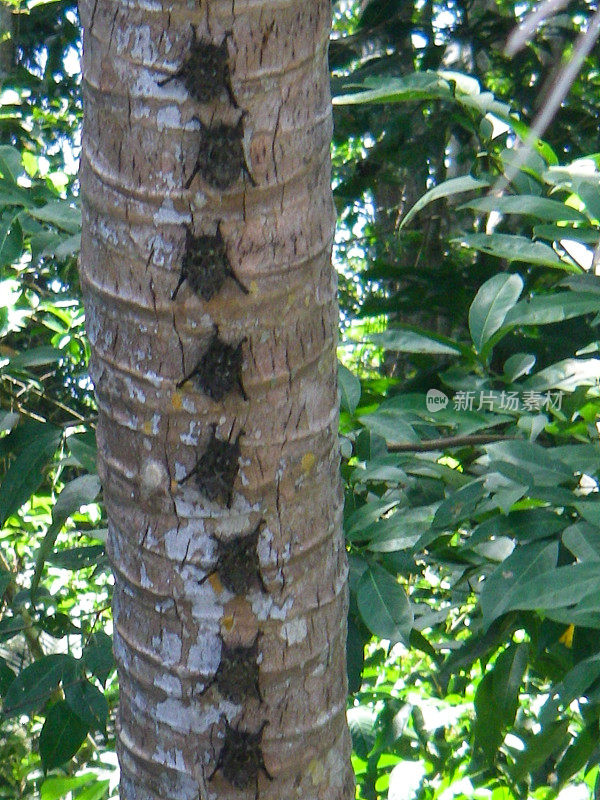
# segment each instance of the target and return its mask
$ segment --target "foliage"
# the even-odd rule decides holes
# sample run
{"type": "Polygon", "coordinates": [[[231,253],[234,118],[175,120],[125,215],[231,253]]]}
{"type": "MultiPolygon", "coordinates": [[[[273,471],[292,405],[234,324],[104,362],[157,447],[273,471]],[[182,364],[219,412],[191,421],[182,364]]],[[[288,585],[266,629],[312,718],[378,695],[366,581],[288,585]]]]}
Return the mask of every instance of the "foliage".
{"type": "MultiPolygon", "coordinates": [[[[597,57],[591,56],[552,128],[523,163],[515,166],[514,142],[525,135],[560,49],[568,49],[591,13],[589,2],[574,2],[556,26],[547,26],[525,52],[509,62],[500,48],[515,22],[515,3],[373,1],[336,8],[336,34],[331,50],[335,104],[334,182],[341,223],[335,255],[340,271],[344,363],[339,374],[346,533],[350,560],[349,715],[360,798],[553,797],[567,784],[594,785],[598,774],[600,601],[596,588],[600,558],[600,506],[597,501],[600,454],[597,443],[600,288],[590,267],[600,220],[597,57]]],[[[69,165],[76,153],[80,105],[77,76],[67,65],[80,48],[73,5],[63,2],[15,4],[18,63],[0,91],[0,285],[0,448],[2,460],[0,559],[0,695],[2,699],[0,797],[101,798],[115,796],[114,717],[117,690],[111,649],[110,580],[104,546],[106,529],[95,466],[94,403],[86,373],[88,353],[75,261],[79,245],[77,182],[69,165]]]]}

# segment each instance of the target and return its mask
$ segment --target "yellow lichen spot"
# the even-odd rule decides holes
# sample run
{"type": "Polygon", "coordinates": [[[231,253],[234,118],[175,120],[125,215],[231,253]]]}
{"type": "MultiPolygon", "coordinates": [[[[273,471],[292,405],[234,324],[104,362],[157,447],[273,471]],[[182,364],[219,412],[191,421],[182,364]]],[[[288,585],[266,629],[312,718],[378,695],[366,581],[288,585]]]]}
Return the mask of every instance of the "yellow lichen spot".
{"type": "Polygon", "coordinates": [[[172,396],[172,400],[171,400],[173,408],[178,410],[181,409],[182,405],[182,397],[180,393],[179,392],[175,392],[172,396]]]}
{"type": "Polygon", "coordinates": [[[252,279],[249,286],[249,290],[250,294],[257,294],[258,290],[258,286],[256,281],[252,279]]]}
{"type": "Polygon", "coordinates": [[[559,642],[563,644],[568,648],[572,648],[575,628],[573,624],[570,624],[564,632],[559,639],[559,642]]]}
{"type": "Polygon", "coordinates": [[[223,586],[221,582],[217,573],[213,573],[208,577],[208,581],[213,589],[214,593],[220,594],[223,590],[223,586]]]}
{"type": "Polygon", "coordinates": [[[301,461],[301,467],[304,474],[308,474],[313,468],[315,464],[316,460],[315,453],[309,452],[304,454],[301,461]]]}
{"type": "Polygon", "coordinates": [[[222,619],[221,623],[223,628],[228,631],[231,631],[232,628],[234,623],[234,617],[231,615],[227,615],[222,618],[222,619]]]}
{"type": "Polygon", "coordinates": [[[179,485],[177,481],[173,479],[172,479],[170,483],[170,490],[172,494],[176,493],[179,487],[179,485]]]}
{"type": "Polygon", "coordinates": [[[306,307],[309,307],[310,303],[310,296],[307,294],[304,299],[304,303],[306,307]]]}
{"type": "Polygon", "coordinates": [[[308,771],[311,776],[313,785],[317,785],[322,782],[325,774],[325,769],[324,765],[322,761],[315,758],[309,763],[308,767],[308,771]]]}
{"type": "Polygon", "coordinates": [[[151,421],[146,421],[143,425],[143,429],[144,433],[149,434],[153,433],[153,426],[151,421]]]}

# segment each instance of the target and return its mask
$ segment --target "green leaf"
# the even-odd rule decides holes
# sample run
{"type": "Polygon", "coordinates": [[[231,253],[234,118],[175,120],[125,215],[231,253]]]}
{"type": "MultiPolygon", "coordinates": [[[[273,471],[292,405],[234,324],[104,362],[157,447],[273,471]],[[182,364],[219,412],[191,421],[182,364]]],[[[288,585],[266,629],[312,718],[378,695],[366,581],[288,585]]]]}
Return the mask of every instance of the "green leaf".
{"type": "Polygon", "coordinates": [[[572,265],[562,262],[552,248],[540,242],[534,242],[527,237],[507,234],[493,233],[495,234],[466,234],[461,237],[450,240],[467,248],[488,254],[499,258],[506,259],[509,263],[516,262],[522,262],[526,264],[543,266],[577,272],[581,271],[572,265]]]}
{"type": "Polygon", "coordinates": [[[348,617],[348,624],[346,646],[346,658],[348,682],[348,694],[354,694],[360,690],[362,681],[362,674],[364,662],[364,648],[366,643],[358,627],[352,618],[348,617]]]}
{"type": "Polygon", "coordinates": [[[528,644],[512,644],[498,656],[492,670],[485,674],[479,683],[474,702],[476,717],[474,728],[475,750],[481,750],[486,761],[491,762],[504,737],[503,730],[514,722],[518,706],[519,692],[528,659],[528,644]]]}
{"type": "Polygon", "coordinates": [[[48,528],[36,555],[35,569],[31,584],[31,593],[34,594],[38,585],[44,565],[54,546],[57,536],[67,519],[81,507],[94,501],[100,491],[101,485],[97,475],[85,475],[74,479],[64,487],[55,504],[52,513],[52,523],[48,528]]]}
{"type": "Polygon", "coordinates": [[[430,203],[436,200],[446,197],[489,186],[489,181],[468,175],[450,179],[441,183],[425,193],[415,204],[406,215],[400,226],[402,228],[421,210],[430,203]]]}
{"type": "Polygon", "coordinates": [[[475,720],[473,725],[474,751],[475,758],[483,758],[485,763],[491,763],[503,737],[502,732],[501,718],[496,712],[494,706],[493,677],[492,673],[488,672],[479,680],[474,700],[475,720]]]}
{"type": "Polygon", "coordinates": [[[566,293],[561,292],[553,294],[536,296],[528,300],[519,302],[507,315],[505,319],[505,326],[547,324],[559,322],[579,316],[600,311],[600,298],[597,294],[590,292],[576,292],[566,293]]]}
{"type": "Polygon", "coordinates": [[[13,183],[11,179],[2,178],[0,181],[0,206],[20,206],[28,208],[33,204],[34,200],[33,195],[30,190],[26,190],[13,183]]]}
{"type": "Polygon", "coordinates": [[[595,728],[591,726],[586,728],[577,735],[558,763],[556,770],[559,781],[559,786],[564,786],[569,779],[573,775],[585,766],[597,745],[597,734],[595,728]]]}
{"type": "Polygon", "coordinates": [[[77,714],[90,730],[105,731],[108,717],[108,704],[104,694],[86,679],[79,679],[64,687],[65,699],[72,711],[77,714]]]}
{"type": "Polygon", "coordinates": [[[0,266],[8,265],[12,264],[19,259],[23,251],[23,233],[21,225],[18,218],[21,211],[16,214],[6,214],[0,221],[0,266]]]}
{"type": "Polygon", "coordinates": [[[591,182],[581,181],[575,184],[575,190],[583,202],[589,217],[593,220],[600,220],[600,198],[598,190],[598,180],[591,182]]]}
{"type": "Polygon", "coordinates": [[[480,501],[486,494],[487,490],[483,479],[477,479],[465,485],[445,499],[438,508],[433,521],[433,527],[440,529],[451,529],[460,522],[468,518],[473,512],[480,501]]]}
{"type": "Polygon", "coordinates": [[[36,219],[50,224],[72,234],[78,233],[81,228],[81,213],[79,208],[75,208],[70,205],[68,201],[62,200],[54,200],[39,208],[33,207],[29,209],[29,214],[36,219]]]}
{"type": "Polygon", "coordinates": [[[594,629],[600,629],[600,598],[597,589],[586,595],[574,606],[549,609],[544,610],[545,617],[568,626],[569,625],[594,629]]]}
{"type": "Polygon", "coordinates": [[[105,797],[110,786],[110,780],[107,779],[97,781],[92,785],[88,786],[77,794],[76,800],[100,800],[105,797]]]}
{"type": "Polygon", "coordinates": [[[5,179],[16,184],[17,179],[23,172],[21,154],[17,148],[7,145],[0,145],[0,171],[5,179]]]}
{"type": "Polygon", "coordinates": [[[507,359],[504,365],[503,373],[507,381],[512,382],[529,373],[536,363],[536,359],[535,355],[528,353],[515,353],[507,359]]]}
{"type": "Polygon", "coordinates": [[[404,328],[391,328],[383,333],[373,334],[369,337],[373,343],[387,350],[397,352],[420,353],[438,355],[460,355],[461,349],[459,345],[446,337],[431,332],[404,328]]]}
{"type": "Polygon", "coordinates": [[[453,99],[453,94],[450,85],[440,74],[432,71],[425,71],[410,74],[401,78],[391,77],[366,79],[359,87],[362,91],[336,96],[333,100],[333,105],[351,105],[368,103],[399,102],[415,100],[430,99],[435,97],[453,99]]]}
{"type": "Polygon", "coordinates": [[[60,442],[62,434],[61,429],[49,424],[45,424],[36,428],[32,438],[11,463],[0,486],[0,526],[26,502],[41,483],[43,479],[43,469],[54,454],[60,442]]]}
{"type": "Polygon", "coordinates": [[[27,351],[10,358],[9,365],[11,369],[20,370],[30,367],[41,366],[57,362],[66,355],[63,350],[49,346],[40,346],[40,347],[28,349],[27,351]]]}
{"type": "Polygon", "coordinates": [[[383,457],[373,459],[364,466],[358,464],[352,473],[350,480],[351,484],[371,482],[385,482],[395,484],[401,483],[407,481],[407,476],[405,472],[397,466],[397,458],[393,454],[389,454],[383,457]]]}
{"type": "Polygon", "coordinates": [[[539,733],[526,741],[525,749],[517,754],[514,765],[510,771],[513,779],[517,782],[543,764],[552,753],[563,750],[566,742],[570,737],[568,730],[569,720],[565,719],[553,723],[546,727],[539,733]]]}
{"type": "Polygon", "coordinates": [[[71,454],[81,465],[88,473],[95,474],[97,471],[97,449],[95,435],[93,431],[89,431],[84,433],[71,435],[67,439],[67,445],[71,454]]]}
{"type": "Polygon", "coordinates": [[[559,389],[563,391],[575,391],[576,387],[586,385],[591,386],[597,384],[600,361],[596,359],[565,359],[541,370],[524,381],[522,387],[523,391],[545,392],[549,389],[559,389]]]}
{"type": "Polygon", "coordinates": [[[488,628],[493,621],[505,613],[510,607],[510,595],[522,585],[528,585],[534,576],[542,572],[546,572],[556,564],[558,553],[558,542],[535,542],[527,545],[516,547],[509,557],[497,567],[493,573],[485,580],[480,597],[480,605],[482,610],[484,630],[488,628]]]}
{"type": "Polygon", "coordinates": [[[375,412],[360,417],[360,422],[365,425],[373,432],[384,438],[389,444],[400,443],[414,443],[420,440],[413,428],[396,409],[391,408],[387,408],[380,406],[375,412]]]}
{"type": "Polygon", "coordinates": [[[97,780],[97,774],[89,772],[81,775],[54,777],[47,778],[42,784],[40,790],[40,800],[63,800],[69,792],[86,785],[97,780]]]}
{"type": "Polygon", "coordinates": [[[341,409],[353,414],[360,400],[361,394],[361,389],[360,380],[349,370],[343,365],[338,363],[338,383],[341,397],[340,401],[341,409]]]}
{"type": "Polygon", "coordinates": [[[16,675],[5,659],[0,656],[0,697],[4,697],[8,689],[16,678],[16,675]]]}
{"type": "Polygon", "coordinates": [[[587,222],[586,216],[574,208],[558,201],[531,195],[506,195],[501,197],[488,196],[472,200],[460,206],[458,210],[469,209],[490,213],[494,211],[504,214],[521,214],[534,216],[542,220],[552,222],[564,221],[587,222]]]}
{"type": "Polygon", "coordinates": [[[80,233],[62,239],[62,241],[55,247],[53,255],[58,259],[63,260],[71,256],[74,256],[80,252],[81,246],[81,235],[80,233]]]}
{"type": "Polygon", "coordinates": [[[47,715],[39,737],[39,750],[45,772],[66,762],[76,754],[87,735],[88,728],[78,715],[74,713],[65,701],[60,700],[52,706],[47,715]]]}
{"type": "Polygon", "coordinates": [[[23,670],[11,684],[5,696],[3,712],[5,716],[16,716],[29,713],[38,709],[49,700],[53,692],[65,678],[69,678],[74,674],[76,667],[76,661],[72,656],[65,654],[52,654],[43,657],[34,662],[23,670]]]}
{"type": "Polygon", "coordinates": [[[371,565],[362,575],[359,582],[357,594],[357,602],[362,619],[372,633],[393,643],[402,641],[407,642],[413,623],[413,613],[407,597],[403,589],[389,572],[378,565],[371,565]]]}
{"type": "Polygon", "coordinates": [[[562,535],[562,541],[565,547],[581,562],[596,562],[600,561],[600,530],[598,527],[582,521],[569,526],[564,531],[562,535]]]}
{"type": "Polygon", "coordinates": [[[469,327],[473,341],[477,350],[481,351],[482,347],[501,326],[508,312],[516,303],[523,289],[523,281],[518,274],[503,274],[494,275],[482,285],[472,303],[469,312],[469,327]]]}
{"type": "Polygon", "coordinates": [[[386,501],[370,502],[357,509],[345,519],[344,526],[346,538],[350,541],[363,539],[365,529],[370,525],[399,504],[400,500],[396,499],[391,501],[386,501]]]}
{"type": "Polygon", "coordinates": [[[90,545],[62,550],[56,550],[47,557],[46,562],[54,566],[70,570],[77,570],[95,565],[105,556],[105,545],[90,545]]]}
{"type": "Polygon", "coordinates": [[[507,514],[496,515],[487,519],[475,527],[469,539],[471,546],[494,537],[506,536],[515,539],[520,542],[531,541],[553,536],[565,527],[568,519],[548,509],[542,508],[537,508],[511,512],[507,514]]]}
{"type": "Polygon", "coordinates": [[[366,760],[376,741],[376,715],[373,710],[363,705],[359,705],[349,709],[347,713],[348,724],[352,738],[353,750],[361,759],[366,760]]]}
{"type": "Polygon", "coordinates": [[[503,726],[508,726],[514,723],[518,705],[519,693],[523,677],[528,663],[529,647],[527,643],[510,644],[497,658],[492,671],[493,677],[493,686],[494,708],[501,720],[503,726]]]}
{"type": "Polygon", "coordinates": [[[39,624],[41,629],[55,638],[59,639],[71,633],[81,633],[81,629],[74,625],[70,617],[66,614],[58,612],[40,617],[39,624]]]}
{"type": "Polygon", "coordinates": [[[573,240],[585,244],[595,244],[598,240],[598,231],[590,225],[584,227],[579,226],[548,224],[538,224],[533,227],[533,237],[537,239],[543,239],[555,242],[559,242],[564,239],[573,240]]]}
{"type": "Polygon", "coordinates": [[[512,589],[506,596],[507,609],[536,610],[550,610],[576,604],[597,589],[599,566],[595,563],[588,563],[580,564],[576,563],[565,566],[547,570],[531,576],[528,582],[512,589]]]}
{"type": "Polygon", "coordinates": [[[0,619],[0,643],[8,641],[18,634],[22,634],[26,627],[23,619],[18,613],[13,615],[6,615],[0,619]]]}
{"type": "Polygon", "coordinates": [[[581,660],[564,675],[563,679],[554,685],[552,694],[548,699],[541,710],[540,721],[544,724],[553,720],[556,716],[560,708],[567,709],[573,701],[584,695],[586,691],[600,676],[600,654],[596,653],[590,657],[581,660]]]}
{"type": "Polygon", "coordinates": [[[573,475],[571,470],[565,465],[549,450],[534,442],[519,440],[507,440],[484,445],[490,462],[500,462],[504,461],[508,463],[524,469],[534,477],[535,484],[541,486],[554,486],[572,479],[573,475]]]}
{"type": "Polygon", "coordinates": [[[14,579],[14,575],[9,571],[7,571],[0,567],[0,603],[1,603],[5,592],[8,587],[14,579]]]}
{"type": "Polygon", "coordinates": [[[99,631],[91,636],[82,653],[82,662],[91,673],[104,685],[115,665],[112,647],[112,638],[102,631],[99,631]]]}
{"type": "Polygon", "coordinates": [[[374,552],[394,552],[411,548],[419,539],[425,530],[432,525],[436,505],[419,507],[402,508],[389,516],[370,525],[363,532],[364,541],[368,542],[368,549],[374,552]]]}

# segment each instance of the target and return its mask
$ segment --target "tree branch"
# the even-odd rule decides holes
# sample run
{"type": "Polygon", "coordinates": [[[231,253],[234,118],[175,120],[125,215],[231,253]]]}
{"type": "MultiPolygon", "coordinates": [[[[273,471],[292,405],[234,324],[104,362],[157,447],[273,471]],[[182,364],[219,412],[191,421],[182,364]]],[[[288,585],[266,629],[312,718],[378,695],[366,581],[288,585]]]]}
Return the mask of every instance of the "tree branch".
{"type": "Polygon", "coordinates": [[[392,453],[409,452],[423,452],[432,451],[454,447],[474,445],[490,443],[497,441],[513,440],[518,437],[496,434],[474,434],[472,435],[462,435],[451,437],[443,437],[436,439],[422,441],[414,443],[400,443],[388,445],[388,451],[392,453]]]}

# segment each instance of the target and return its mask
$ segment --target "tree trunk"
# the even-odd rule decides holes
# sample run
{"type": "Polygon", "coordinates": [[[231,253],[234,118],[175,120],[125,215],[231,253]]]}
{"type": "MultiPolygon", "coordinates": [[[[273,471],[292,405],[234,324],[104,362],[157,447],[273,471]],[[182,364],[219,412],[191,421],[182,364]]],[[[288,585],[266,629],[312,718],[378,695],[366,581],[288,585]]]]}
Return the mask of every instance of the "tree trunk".
{"type": "Polygon", "coordinates": [[[14,70],[15,66],[14,57],[14,16],[12,7],[0,0],[0,83],[10,76],[14,70]]]}
{"type": "Polygon", "coordinates": [[[327,57],[330,0],[291,2],[132,3],[83,0],[85,113],[81,177],[83,217],[81,268],[98,410],[99,466],[109,521],[109,547],[114,573],[114,645],[120,680],[118,739],[122,798],[302,797],[350,800],[354,796],[345,713],[346,555],[342,536],[337,431],[336,342],[338,320],[330,252],[334,219],[329,162],[331,119],[327,57]]]}

